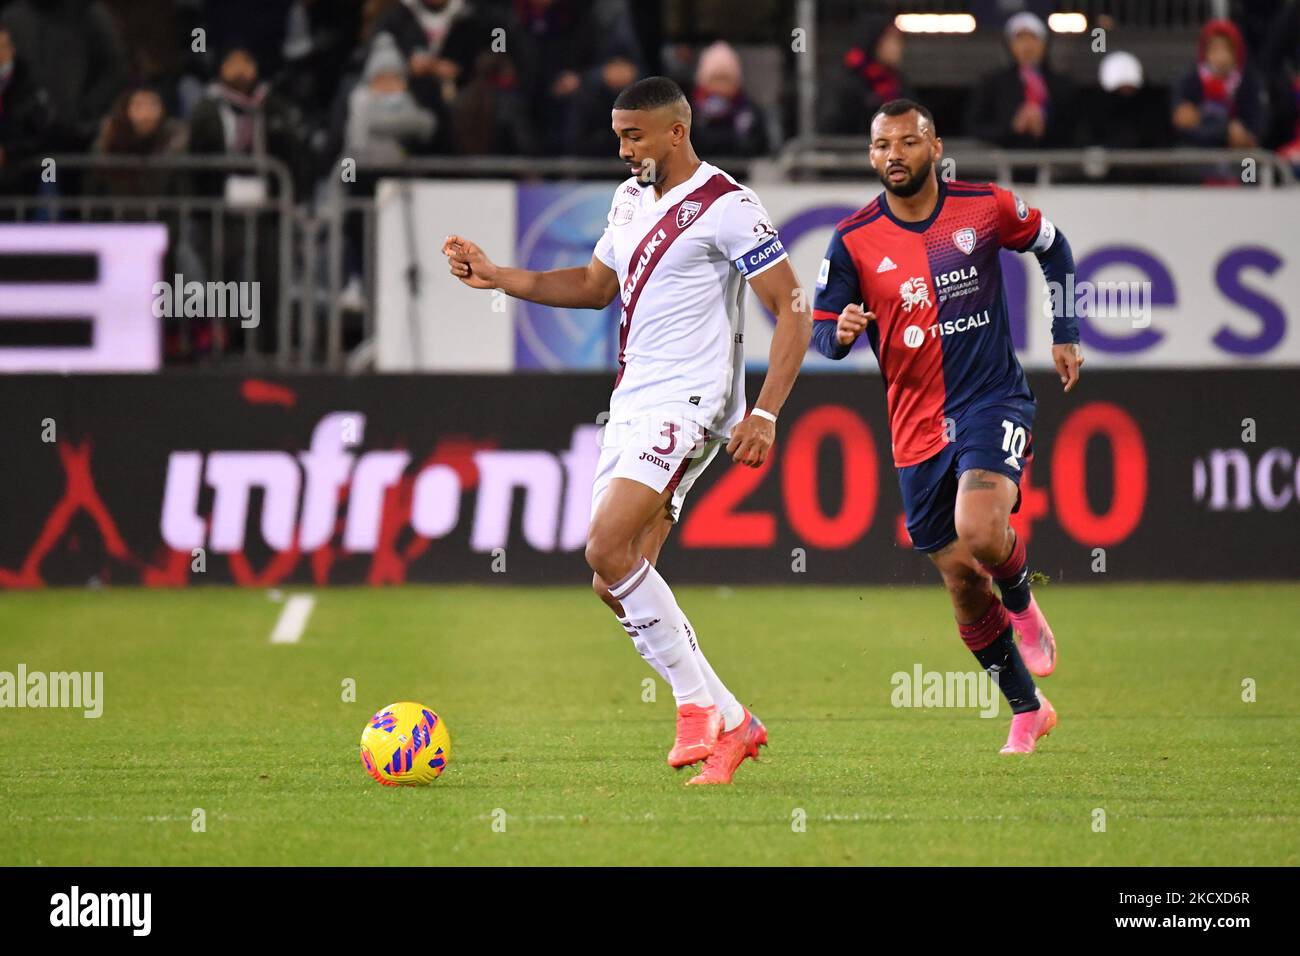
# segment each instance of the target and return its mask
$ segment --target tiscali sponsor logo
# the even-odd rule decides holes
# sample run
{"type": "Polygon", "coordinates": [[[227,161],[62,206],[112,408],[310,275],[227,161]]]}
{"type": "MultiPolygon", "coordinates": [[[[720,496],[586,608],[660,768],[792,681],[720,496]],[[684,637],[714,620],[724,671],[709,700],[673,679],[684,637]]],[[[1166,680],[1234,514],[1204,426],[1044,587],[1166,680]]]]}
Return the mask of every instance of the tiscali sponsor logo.
{"type": "Polygon", "coordinates": [[[914,350],[922,345],[927,335],[932,339],[954,334],[958,334],[987,326],[992,321],[988,309],[976,314],[952,320],[938,321],[926,329],[916,325],[909,325],[903,331],[903,343],[914,350]]]}
{"type": "Polygon", "coordinates": [[[975,329],[981,328],[992,322],[988,309],[976,314],[952,320],[945,320],[934,324],[928,331],[931,338],[962,333],[975,329]]]}

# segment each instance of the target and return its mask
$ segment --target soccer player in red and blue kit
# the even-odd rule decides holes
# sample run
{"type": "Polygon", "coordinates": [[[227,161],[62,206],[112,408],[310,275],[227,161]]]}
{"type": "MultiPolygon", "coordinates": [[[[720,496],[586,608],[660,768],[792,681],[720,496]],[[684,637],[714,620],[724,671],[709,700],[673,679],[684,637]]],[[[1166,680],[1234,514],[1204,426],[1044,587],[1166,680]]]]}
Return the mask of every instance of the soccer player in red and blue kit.
{"type": "MultiPolygon", "coordinates": [[[[928,109],[907,99],[884,103],[872,120],[870,156],[886,191],[837,225],[818,276],[813,341],[831,359],[845,358],[855,340],[865,332],[886,381],[893,454],[899,477],[908,532],[915,549],[928,555],[941,574],[954,605],[960,636],[985,670],[995,677],[1014,714],[1004,753],[1028,753],[1056,725],[1056,714],[1031,677],[1051,674],[1057,661],[1054,635],[1031,593],[1026,551],[1008,521],[1020,505],[1019,478],[1031,454],[1035,398],[1014,352],[998,255],[1001,248],[1035,252],[1047,280],[1064,287],[1075,266],[1068,242],[1053,224],[1011,192],[990,184],[939,181],[934,168],[944,152],[928,109]]],[[[1066,392],[1074,388],[1083,361],[1074,313],[1067,309],[1053,320],[1053,358],[1066,392]]]]}

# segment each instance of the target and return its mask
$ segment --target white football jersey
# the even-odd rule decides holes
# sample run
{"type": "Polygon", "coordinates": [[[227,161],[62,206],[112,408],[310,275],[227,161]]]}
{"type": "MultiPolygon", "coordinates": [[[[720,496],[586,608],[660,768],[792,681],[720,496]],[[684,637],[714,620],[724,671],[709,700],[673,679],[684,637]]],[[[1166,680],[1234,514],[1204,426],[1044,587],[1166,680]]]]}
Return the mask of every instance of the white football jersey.
{"type": "Polygon", "coordinates": [[[611,398],[610,421],[625,421],[658,406],[687,403],[699,409],[696,419],[716,436],[726,436],[745,415],[743,279],[754,277],[787,257],[781,242],[756,194],[716,167],[704,161],[690,178],[656,199],[654,189],[630,177],[615,192],[605,230],[594,251],[597,258],[617,273],[621,288],[620,369],[611,398]]]}

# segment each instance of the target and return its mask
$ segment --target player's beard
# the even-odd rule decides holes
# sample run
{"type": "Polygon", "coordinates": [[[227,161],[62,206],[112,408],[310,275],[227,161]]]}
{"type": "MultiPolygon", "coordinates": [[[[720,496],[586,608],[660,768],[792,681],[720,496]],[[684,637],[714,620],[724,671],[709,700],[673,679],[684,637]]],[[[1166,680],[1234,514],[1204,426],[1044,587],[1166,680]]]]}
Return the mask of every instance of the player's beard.
{"type": "Polygon", "coordinates": [[[891,193],[902,198],[908,198],[914,195],[922,189],[929,177],[933,167],[933,159],[926,161],[922,167],[912,176],[908,179],[896,184],[891,182],[888,178],[889,167],[882,173],[878,174],[881,181],[885,188],[891,193]]]}

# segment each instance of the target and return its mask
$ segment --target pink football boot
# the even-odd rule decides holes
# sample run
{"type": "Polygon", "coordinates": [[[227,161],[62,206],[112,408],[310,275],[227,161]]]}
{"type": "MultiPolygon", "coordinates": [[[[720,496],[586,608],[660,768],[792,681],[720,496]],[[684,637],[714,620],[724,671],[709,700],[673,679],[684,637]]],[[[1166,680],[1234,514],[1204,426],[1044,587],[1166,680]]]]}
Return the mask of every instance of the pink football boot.
{"type": "Polygon", "coordinates": [[[1024,611],[1017,613],[1009,612],[1015,629],[1020,635],[1020,652],[1027,668],[1034,676],[1043,677],[1050,675],[1054,671],[1056,664],[1056,643],[1051,629],[1032,595],[1030,602],[1024,611]]]}
{"type": "Polygon", "coordinates": [[[1006,745],[1000,750],[1000,754],[1029,754],[1035,750],[1037,740],[1048,735],[1057,724],[1057,716],[1055,710],[1039,689],[1036,693],[1041,705],[1038,710],[1014,715],[1006,745]]]}

